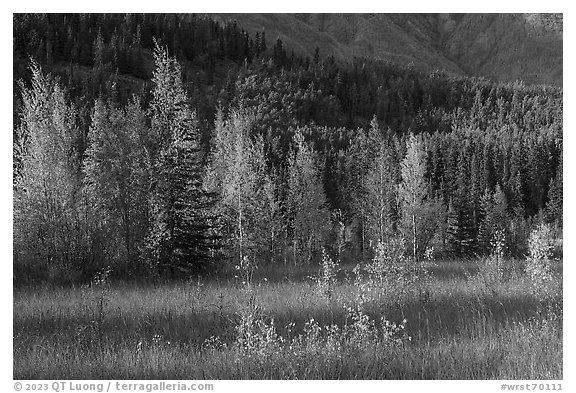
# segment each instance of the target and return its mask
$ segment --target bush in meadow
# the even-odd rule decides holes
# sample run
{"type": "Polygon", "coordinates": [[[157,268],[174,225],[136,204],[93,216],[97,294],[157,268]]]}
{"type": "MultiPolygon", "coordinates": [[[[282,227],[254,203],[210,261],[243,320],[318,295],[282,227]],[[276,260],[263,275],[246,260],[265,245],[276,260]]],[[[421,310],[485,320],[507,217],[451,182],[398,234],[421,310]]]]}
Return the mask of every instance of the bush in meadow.
{"type": "Polygon", "coordinates": [[[378,242],[373,259],[364,265],[358,265],[354,270],[356,278],[356,286],[361,293],[360,296],[366,299],[371,297],[373,301],[382,296],[390,297],[403,295],[415,287],[422,291],[422,284],[425,283],[429,275],[425,265],[420,261],[413,261],[405,257],[405,243],[403,238],[391,238],[385,241],[378,242]]]}
{"type": "MultiPolygon", "coordinates": [[[[263,367],[275,362],[284,362],[288,359],[292,359],[298,364],[316,364],[320,358],[324,361],[336,362],[375,347],[382,348],[391,348],[401,345],[410,338],[405,331],[406,320],[399,324],[392,323],[383,317],[377,321],[372,319],[364,311],[368,297],[358,296],[352,305],[343,305],[346,315],[344,325],[333,324],[321,325],[312,318],[305,323],[300,334],[294,335],[293,331],[296,326],[295,322],[288,322],[284,330],[285,334],[280,335],[274,319],[265,315],[257,303],[255,289],[252,283],[253,265],[245,257],[237,267],[237,277],[241,284],[242,292],[245,297],[244,302],[238,313],[235,329],[236,336],[232,344],[227,344],[219,337],[211,337],[203,343],[206,351],[229,352],[236,355],[239,362],[249,361],[252,366],[263,367]]],[[[339,264],[335,262],[323,250],[323,260],[316,282],[321,295],[338,302],[342,301],[333,296],[339,264]]],[[[369,270],[374,276],[380,267],[373,266],[369,270]]],[[[357,280],[368,277],[357,271],[357,280]]],[[[364,293],[365,282],[359,287],[359,293],[364,293]]],[[[403,244],[398,244],[398,249],[403,249],[403,244]]]]}
{"type": "Polygon", "coordinates": [[[532,231],[528,240],[529,251],[526,263],[525,270],[530,280],[530,290],[536,296],[544,300],[555,295],[556,291],[556,287],[551,268],[551,259],[554,242],[551,229],[548,224],[541,224],[532,231]]]}
{"type": "Polygon", "coordinates": [[[483,292],[488,295],[494,296],[498,295],[498,291],[504,280],[504,257],[506,246],[506,239],[505,232],[499,228],[494,233],[490,242],[491,248],[491,252],[489,256],[481,259],[478,263],[478,273],[474,276],[470,276],[469,280],[478,282],[483,292]]]}
{"type": "Polygon", "coordinates": [[[325,297],[326,299],[331,300],[333,296],[334,288],[337,282],[337,273],[339,272],[340,268],[338,261],[333,261],[327,253],[323,247],[322,252],[322,262],[318,276],[316,279],[317,287],[319,291],[321,296],[325,297]]]}

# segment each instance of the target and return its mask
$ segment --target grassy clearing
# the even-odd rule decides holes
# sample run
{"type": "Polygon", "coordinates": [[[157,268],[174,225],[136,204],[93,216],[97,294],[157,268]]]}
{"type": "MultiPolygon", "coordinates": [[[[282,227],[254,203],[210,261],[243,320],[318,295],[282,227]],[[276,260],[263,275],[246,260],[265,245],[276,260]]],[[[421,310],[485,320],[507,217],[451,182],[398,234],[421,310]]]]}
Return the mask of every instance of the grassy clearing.
{"type": "Polygon", "coordinates": [[[264,379],[268,378],[329,379],[562,379],[562,308],[561,287],[556,297],[543,301],[528,293],[526,278],[517,266],[511,265],[511,273],[493,295],[485,291],[480,282],[470,279],[475,267],[467,262],[438,264],[432,271],[432,279],[420,288],[399,289],[390,284],[364,304],[364,313],[377,324],[381,317],[398,324],[407,319],[403,340],[388,341],[357,328],[349,334],[333,335],[306,330],[312,318],[321,329],[331,324],[342,330],[351,325],[350,315],[341,304],[354,304],[358,290],[351,279],[351,267],[345,267],[340,275],[332,298],[323,297],[312,280],[305,277],[315,273],[315,269],[260,271],[254,277],[253,300],[263,321],[274,326],[257,349],[248,351],[236,345],[240,316],[248,301],[246,291],[231,278],[156,285],[112,285],[109,289],[87,288],[20,288],[14,292],[14,379],[100,378],[121,379],[264,379]],[[218,337],[219,345],[205,345],[211,337],[218,337]]]}

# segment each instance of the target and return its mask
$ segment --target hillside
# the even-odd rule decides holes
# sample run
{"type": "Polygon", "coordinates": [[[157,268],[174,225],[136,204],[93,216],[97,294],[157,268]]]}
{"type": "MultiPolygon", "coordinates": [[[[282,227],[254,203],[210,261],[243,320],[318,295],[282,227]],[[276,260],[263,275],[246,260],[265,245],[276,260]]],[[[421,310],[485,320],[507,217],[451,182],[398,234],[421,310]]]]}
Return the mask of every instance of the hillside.
{"type": "Polygon", "coordinates": [[[563,24],[562,15],[530,14],[515,15],[505,14],[487,14],[485,15],[465,15],[451,28],[446,29],[446,39],[443,44],[446,55],[458,63],[464,70],[473,75],[484,75],[502,81],[521,79],[528,83],[562,85],[562,66],[563,24]]]}
{"type": "Polygon", "coordinates": [[[286,46],[301,54],[312,56],[317,46],[323,55],[333,55],[342,62],[355,57],[366,57],[384,60],[403,65],[411,64],[418,69],[427,71],[441,69],[451,73],[470,76],[483,76],[499,81],[510,81],[521,80],[531,84],[543,84],[562,85],[562,15],[542,14],[283,14],[222,14],[216,16],[223,21],[237,20],[240,26],[250,32],[265,31],[269,42],[275,42],[279,37],[286,46]]]}

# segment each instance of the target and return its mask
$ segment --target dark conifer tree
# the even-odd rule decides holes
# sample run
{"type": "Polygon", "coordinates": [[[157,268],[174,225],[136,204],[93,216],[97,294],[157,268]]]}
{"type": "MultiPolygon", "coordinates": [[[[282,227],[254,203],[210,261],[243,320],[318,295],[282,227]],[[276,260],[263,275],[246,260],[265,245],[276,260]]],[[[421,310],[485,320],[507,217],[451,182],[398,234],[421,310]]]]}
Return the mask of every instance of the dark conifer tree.
{"type": "Polygon", "coordinates": [[[468,172],[463,150],[459,156],[458,163],[459,170],[456,182],[456,189],[452,195],[449,207],[448,214],[447,241],[449,249],[454,255],[463,256],[467,256],[472,254],[475,248],[475,236],[472,204],[470,199],[469,188],[467,179],[468,172]]]}
{"type": "Polygon", "coordinates": [[[547,197],[548,200],[546,204],[545,212],[547,220],[551,223],[555,223],[562,227],[563,223],[563,189],[562,191],[563,181],[562,167],[561,164],[558,168],[556,177],[552,180],[551,180],[547,197]]]}
{"type": "Polygon", "coordinates": [[[452,200],[450,202],[448,211],[447,234],[447,243],[448,249],[453,255],[460,256],[470,256],[474,250],[474,239],[472,236],[472,227],[473,225],[471,212],[465,196],[461,193],[460,193],[453,196],[452,200]]]}
{"type": "Polygon", "coordinates": [[[202,188],[202,152],[198,124],[195,115],[190,109],[182,84],[180,67],[176,60],[169,57],[166,50],[156,45],[155,54],[156,67],[153,80],[155,84],[151,106],[152,116],[152,131],[158,139],[157,153],[154,158],[154,174],[151,201],[152,229],[148,239],[153,264],[162,272],[188,274],[203,270],[212,264],[219,244],[218,237],[213,230],[215,218],[208,215],[208,211],[215,204],[215,196],[202,188]]]}
{"type": "Polygon", "coordinates": [[[480,253],[484,253],[488,252],[490,245],[490,240],[492,235],[492,231],[493,225],[492,219],[490,212],[494,202],[492,193],[487,187],[485,191],[480,199],[479,206],[480,206],[479,213],[479,217],[480,223],[478,228],[477,241],[477,248],[480,253]]]}

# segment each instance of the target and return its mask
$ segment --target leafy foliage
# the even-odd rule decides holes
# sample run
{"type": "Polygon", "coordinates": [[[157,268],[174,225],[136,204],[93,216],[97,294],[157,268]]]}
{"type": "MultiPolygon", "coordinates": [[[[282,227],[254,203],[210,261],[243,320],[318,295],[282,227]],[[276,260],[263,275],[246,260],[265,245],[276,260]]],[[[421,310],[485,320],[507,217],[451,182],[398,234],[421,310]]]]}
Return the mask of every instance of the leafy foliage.
{"type": "Polygon", "coordinates": [[[126,108],[117,108],[98,99],[95,105],[89,136],[90,147],[87,149],[83,164],[83,191],[94,216],[94,220],[107,244],[108,260],[115,262],[115,268],[120,269],[136,272],[143,267],[137,265],[139,249],[142,248],[149,218],[148,203],[148,189],[150,185],[150,160],[147,140],[149,131],[139,101],[136,97],[126,108]]]}
{"type": "MultiPolygon", "coordinates": [[[[19,173],[15,176],[14,193],[14,261],[30,266],[29,273],[47,276],[51,279],[76,279],[83,274],[90,274],[90,269],[94,269],[95,245],[90,242],[91,229],[84,215],[86,211],[79,192],[80,184],[78,176],[79,156],[75,144],[78,130],[76,126],[76,108],[67,102],[65,89],[50,75],[45,75],[38,63],[32,61],[30,69],[33,75],[31,88],[21,85],[23,104],[18,144],[23,154],[19,173]]],[[[24,281],[28,277],[18,277],[24,281]]]]}
{"type": "Polygon", "coordinates": [[[318,160],[314,151],[304,141],[304,137],[300,132],[296,132],[294,138],[297,150],[293,154],[288,163],[288,172],[287,211],[292,237],[294,254],[296,258],[307,263],[311,263],[313,251],[319,251],[330,227],[330,213],[328,209],[318,166],[318,160]]]}
{"type": "Polygon", "coordinates": [[[250,113],[239,110],[231,112],[226,120],[218,118],[216,125],[209,167],[204,182],[206,187],[219,195],[218,201],[214,208],[217,214],[222,217],[224,237],[229,240],[229,250],[241,260],[246,256],[259,259],[275,257],[278,252],[283,220],[276,194],[276,186],[272,176],[268,173],[263,145],[260,137],[253,141],[249,134],[254,120],[250,113]]]}
{"type": "Polygon", "coordinates": [[[406,155],[401,164],[401,172],[402,180],[399,186],[398,190],[402,212],[402,226],[405,238],[410,239],[412,255],[414,262],[422,255],[434,233],[439,222],[439,216],[441,209],[429,196],[429,188],[426,183],[425,174],[426,169],[425,165],[424,154],[421,144],[414,135],[410,135],[406,143],[406,155]]]}
{"type": "Polygon", "coordinates": [[[337,282],[337,275],[340,269],[339,263],[332,260],[328,254],[327,254],[325,249],[322,249],[322,261],[319,273],[316,281],[319,290],[322,296],[329,300],[331,300],[334,294],[334,288],[337,282]]]}
{"type": "Polygon", "coordinates": [[[338,249],[338,257],[370,259],[377,244],[402,235],[415,260],[431,249],[434,255],[489,253],[489,241],[497,229],[506,232],[508,254],[518,256],[526,252],[529,233],[539,216],[555,226],[555,236],[561,236],[562,186],[562,88],[497,83],[484,79],[456,77],[437,72],[428,75],[410,68],[369,60],[355,60],[343,65],[317,51],[313,60],[293,53],[280,39],[267,44],[264,32],[251,37],[233,22],[219,23],[207,16],[185,15],[15,14],[14,19],[14,76],[23,80],[14,100],[14,177],[16,278],[29,262],[53,278],[68,269],[72,280],[87,279],[102,266],[111,265],[116,275],[131,275],[147,260],[154,269],[193,272],[212,267],[223,236],[226,255],[250,256],[256,263],[318,261],[322,247],[338,249]],[[39,65],[61,78],[44,75],[39,65]],[[28,71],[29,56],[37,59],[28,71]]]}
{"type": "Polygon", "coordinates": [[[554,295],[557,289],[554,285],[554,282],[550,268],[551,252],[553,247],[552,240],[553,240],[551,230],[549,226],[545,224],[541,224],[531,232],[529,240],[529,254],[526,263],[525,269],[530,279],[531,289],[534,294],[544,300],[554,295]]]}

